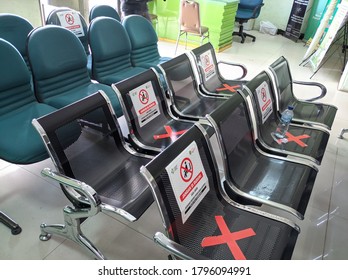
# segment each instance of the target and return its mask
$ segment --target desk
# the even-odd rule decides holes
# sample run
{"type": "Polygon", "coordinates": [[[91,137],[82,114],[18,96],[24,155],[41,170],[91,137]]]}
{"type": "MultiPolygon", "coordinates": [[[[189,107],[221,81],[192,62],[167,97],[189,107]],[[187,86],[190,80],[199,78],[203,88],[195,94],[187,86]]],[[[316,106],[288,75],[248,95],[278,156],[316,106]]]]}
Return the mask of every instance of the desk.
{"type": "MultiPolygon", "coordinates": [[[[203,25],[208,27],[210,32],[210,41],[217,52],[219,52],[232,46],[232,34],[234,27],[236,11],[237,11],[239,0],[197,0],[200,4],[201,21],[203,25]]],[[[178,24],[180,5],[180,0],[155,0],[148,3],[149,9],[151,13],[157,14],[158,20],[157,32],[160,40],[175,42],[177,38],[179,29],[178,24]]],[[[199,46],[198,41],[197,44],[191,43],[192,46],[199,46]]]]}

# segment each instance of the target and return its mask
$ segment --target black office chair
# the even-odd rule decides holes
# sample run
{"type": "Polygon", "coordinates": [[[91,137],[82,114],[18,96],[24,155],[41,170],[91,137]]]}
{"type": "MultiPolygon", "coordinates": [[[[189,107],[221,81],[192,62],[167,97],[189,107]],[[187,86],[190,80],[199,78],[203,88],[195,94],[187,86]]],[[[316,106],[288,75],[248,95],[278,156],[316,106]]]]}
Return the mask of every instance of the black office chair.
{"type": "Polygon", "coordinates": [[[238,8],[235,20],[239,23],[239,31],[237,32],[233,32],[233,36],[237,35],[241,37],[241,43],[245,42],[246,37],[249,37],[253,39],[251,40],[255,43],[256,37],[251,35],[244,32],[243,23],[246,23],[248,20],[257,18],[259,16],[261,9],[262,6],[264,5],[263,0],[240,0],[238,6],[238,8]]]}

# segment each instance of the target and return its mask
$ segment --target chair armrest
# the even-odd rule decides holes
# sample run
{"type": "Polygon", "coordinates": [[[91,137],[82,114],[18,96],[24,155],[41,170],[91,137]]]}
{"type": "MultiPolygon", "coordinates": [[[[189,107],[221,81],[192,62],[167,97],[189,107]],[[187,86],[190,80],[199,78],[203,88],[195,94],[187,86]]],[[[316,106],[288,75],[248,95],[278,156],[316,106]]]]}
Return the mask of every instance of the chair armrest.
{"type": "Polygon", "coordinates": [[[242,75],[239,77],[235,79],[238,80],[239,80],[244,78],[247,74],[247,70],[246,66],[245,66],[242,64],[235,63],[226,61],[218,61],[217,64],[220,65],[218,64],[223,64],[235,67],[238,67],[242,69],[242,75]]]}
{"type": "Polygon", "coordinates": [[[320,88],[321,90],[321,94],[319,96],[307,99],[304,100],[306,101],[314,101],[322,98],[326,95],[327,91],[327,88],[322,84],[317,82],[313,82],[297,81],[294,80],[293,83],[296,84],[308,86],[315,86],[320,88]]]}
{"type": "Polygon", "coordinates": [[[208,259],[200,255],[194,253],[189,250],[185,247],[181,245],[170,239],[161,232],[157,232],[154,236],[154,241],[170,253],[182,259],[189,260],[206,260],[208,259]]]}
{"type": "MultiPolygon", "coordinates": [[[[75,196],[75,198],[85,204],[87,204],[91,207],[87,210],[90,216],[95,215],[99,212],[103,211],[115,213],[119,215],[129,221],[134,221],[137,219],[124,210],[113,206],[102,203],[100,199],[98,194],[92,187],[85,183],[67,176],[58,172],[54,171],[49,168],[45,168],[40,172],[44,177],[48,177],[53,180],[65,186],[73,189],[76,193],[72,194],[70,191],[70,194],[75,196]]],[[[81,212],[81,217],[85,217],[87,215],[81,212]]]]}

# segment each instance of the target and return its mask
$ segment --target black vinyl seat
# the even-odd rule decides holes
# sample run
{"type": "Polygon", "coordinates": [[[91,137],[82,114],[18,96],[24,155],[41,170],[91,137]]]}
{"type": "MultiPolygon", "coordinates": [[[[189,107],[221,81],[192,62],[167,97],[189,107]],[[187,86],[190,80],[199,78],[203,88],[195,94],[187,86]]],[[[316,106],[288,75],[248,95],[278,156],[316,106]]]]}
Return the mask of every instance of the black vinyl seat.
{"type": "Polygon", "coordinates": [[[325,129],[309,127],[307,126],[291,123],[283,141],[278,139],[274,136],[274,134],[280,121],[278,112],[277,114],[275,93],[272,86],[271,78],[264,70],[246,84],[241,93],[249,101],[251,109],[251,116],[255,116],[256,122],[254,134],[261,146],[269,151],[275,152],[279,154],[291,155],[312,161],[317,164],[320,164],[324,155],[330,135],[325,129]]]}
{"type": "Polygon", "coordinates": [[[167,95],[170,100],[170,107],[173,113],[180,118],[185,118],[195,120],[205,119],[205,115],[213,111],[226,101],[229,97],[224,96],[218,97],[205,95],[198,89],[197,78],[193,68],[188,54],[182,54],[158,66],[162,72],[165,82],[167,90],[167,95]]]}
{"type": "MultiPolygon", "coordinates": [[[[270,71],[274,77],[273,81],[277,92],[279,113],[284,111],[288,105],[294,105],[294,115],[293,122],[302,123],[324,127],[326,129],[330,130],[334,121],[338,107],[328,104],[316,102],[325,96],[327,91],[325,86],[319,83],[314,82],[294,81],[291,74],[289,64],[285,57],[281,56],[269,66],[270,71]],[[294,93],[293,84],[308,86],[307,88],[319,87],[321,94],[315,97],[311,97],[306,100],[299,100],[294,93]]],[[[313,93],[309,94],[313,96],[313,93]]]]}
{"type": "Polygon", "coordinates": [[[226,189],[227,193],[236,201],[258,205],[266,204],[281,209],[290,213],[301,219],[303,219],[312,191],[318,170],[315,165],[308,162],[303,163],[274,155],[269,154],[259,149],[254,143],[252,127],[248,113],[247,105],[242,96],[238,95],[234,95],[221,106],[207,117],[216,131],[219,139],[218,143],[223,156],[223,167],[227,182],[226,189]]]}
{"type": "Polygon", "coordinates": [[[196,67],[199,73],[199,89],[204,93],[210,95],[222,95],[226,94],[229,95],[234,93],[244,85],[247,81],[242,79],[247,75],[247,69],[244,65],[227,61],[217,61],[215,51],[211,43],[210,42],[193,49],[191,52],[193,56],[196,67]],[[219,65],[224,65],[228,65],[230,74],[236,72],[235,79],[227,79],[220,73],[219,65]]]}
{"type": "Polygon", "coordinates": [[[219,175],[207,132],[199,124],[194,126],[149,163],[140,170],[150,184],[164,223],[165,233],[157,232],[154,237],[154,241],[168,251],[173,258],[182,259],[246,260],[271,259],[290,259],[300,229],[291,221],[245,206],[235,203],[224,192],[219,175]]]}
{"type": "Polygon", "coordinates": [[[189,121],[177,118],[171,114],[166,101],[164,91],[157,72],[153,69],[149,69],[142,73],[114,84],[112,86],[117,94],[123,108],[123,111],[128,123],[130,134],[128,139],[143,152],[152,152],[157,153],[161,151],[183,134],[188,129],[193,125],[193,121],[189,121]]]}
{"type": "Polygon", "coordinates": [[[115,214],[122,217],[131,222],[137,220],[153,202],[153,197],[149,186],[139,171],[141,166],[149,162],[151,157],[138,153],[125,142],[120,130],[115,113],[105,93],[100,91],[43,117],[33,120],[33,124],[40,134],[55,165],[57,170],[43,169],[42,174],[61,184],[62,190],[73,205],[64,207],[64,216],[65,224],[59,225],[42,224],[40,239],[44,241],[48,240],[52,234],[62,236],[75,242],[91,253],[94,258],[101,259],[106,258],[82,232],[80,224],[87,219],[101,212],[115,214]],[[85,114],[97,114],[104,117],[107,124],[108,133],[103,133],[87,127],[83,128],[79,120],[84,118],[85,114]],[[80,132],[79,137],[70,145],[66,147],[60,143],[70,136],[66,131],[71,131],[75,136],[76,130],[80,132]]]}

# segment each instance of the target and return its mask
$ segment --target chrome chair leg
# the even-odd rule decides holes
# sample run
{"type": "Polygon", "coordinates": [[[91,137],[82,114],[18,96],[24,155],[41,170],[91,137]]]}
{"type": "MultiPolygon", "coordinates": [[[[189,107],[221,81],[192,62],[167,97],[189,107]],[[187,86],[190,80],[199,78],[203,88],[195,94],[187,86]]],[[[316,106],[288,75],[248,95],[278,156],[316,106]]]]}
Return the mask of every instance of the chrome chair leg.
{"type": "Polygon", "coordinates": [[[41,229],[40,240],[45,241],[49,240],[52,235],[58,235],[65,238],[69,239],[75,242],[80,245],[90,253],[94,258],[102,260],[106,259],[104,255],[99,251],[87,237],[85,237],[81,230],[80,224],[81,218],[81,213],[84,210],[76,210],[68,206],[63,209],[64,215],[64,224],[41,224],[41,229]]]}

